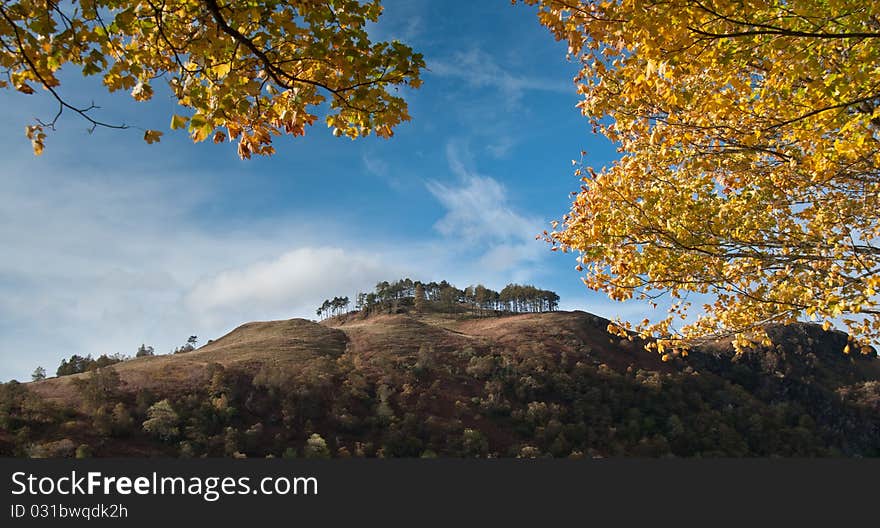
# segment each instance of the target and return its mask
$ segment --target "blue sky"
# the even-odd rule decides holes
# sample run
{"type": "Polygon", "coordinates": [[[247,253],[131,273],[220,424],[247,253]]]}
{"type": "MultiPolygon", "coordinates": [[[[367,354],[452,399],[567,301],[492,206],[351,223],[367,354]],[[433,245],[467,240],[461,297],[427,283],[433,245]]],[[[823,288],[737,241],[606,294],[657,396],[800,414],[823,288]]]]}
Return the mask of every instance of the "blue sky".
{"type": "Polygon", "coordinates": [[[386,1],[383,18],[373,30],[374,39],[402,39],[426,56],[425,86],[408,94],[412,121],[398,128],[393,140],[336,138],[320,123],[303,138],[276,138],[276,157],[239,161],[234,145],[192,144],[184,133],[167,130],[174,104],[164,89],[150,103],[136,103],[126,95],[108,95],[97,82],[72,71],[63,77],[62,94],[77,104],[96,102],[102,119],[166,131],[161,144],[146,145],[137,131],[86,130],[86,123],[72,115],[63,115],[57,132],[49,133],[44,156],[34,157],[22,130],[36,117],[51,118],[55,109],[48,96],[0,92],[0,138],[4,161],[0,175],[0,379],[26,379],[38,364],[53,373],[62,358],[73,354],[132,353],[144,342],[165,353],[194,333],[204,342],[248,321],[312,316],[323,298],[369,290],[375,282],[407,276],[424,280],[446,279],[462,287],[477,281],[498,289],[510,281],[529,282],[559,292],[563,309],[582,309],[607,316],[635,314],[644,307],[613,304],[583,287],[572,256],[555,253],[534,237],[568,210],[570,193],[578,188],[571,161],[586,149],[590,165],[600,167],[614,159],[614,147],[592,134],[576,107],[577,97],[572,81],[578,65],[565,61],[566,48],[539,25],[532,8],[504,1],[386,1]]]}

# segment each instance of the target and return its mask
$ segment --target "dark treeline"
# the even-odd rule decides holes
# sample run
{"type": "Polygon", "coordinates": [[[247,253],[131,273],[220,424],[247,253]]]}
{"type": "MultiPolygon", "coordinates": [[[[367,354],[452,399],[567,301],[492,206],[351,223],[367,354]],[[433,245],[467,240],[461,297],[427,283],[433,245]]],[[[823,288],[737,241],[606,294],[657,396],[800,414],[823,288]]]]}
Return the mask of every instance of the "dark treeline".
{"type": "MultiPolygon", "coordinates": [[[[115,364],[132,359],[131,357],[120,353],[110,355],[104,354],[94,359],[91,355],[83,356],[76,354],[71,355],[69,359],[63,359],[56,371],[56,376],[63,376],[94,371],[115,364]]],[[[185,344],[172,350],[173,354],[190,352],[196,349],[198,338],[193,335],[188,338],[185,344]]],[[[138,358],[155,356],[155,351],[153,347],[142,344],[138,347],[134,357],[138,358]]],[[[35,382],[46,378],[46,371],[41,367],[37,367],[32,377],[35,382]]]]}
{"type": "Polygon", "coordinates": [[[56,371],[56,376],[61,376],[82,373],[91,371],[123,361],[128,358],[120,354],[108,355],[102,355],[94,360],[90,354],[84,357],[74,354],[68,359],[63,359],[56,371]]]}
{"type": "MultiPolygon", "coordinates": [[[[510,312],[514,313],[554,311],[558,309],[559,295],[552,291],[543,290],[531,285],[508,284],[499,292],[481,285],[473,285],[461,290],[446,281],[424,283],[406,278],[392,282],[384,281],[377,284],[373,292],[358,293],[355,300],[355,310],[366,313],[391,313],[411,307],[417,311],[461,312],[467,310],[472,310],[482,315],[494,312],[510,312]]],[[[336,297],[331,300],[325,300],[316,312],[319,317],[333,316],[348,312],[349,304],[349,297],[336,297]]]]}

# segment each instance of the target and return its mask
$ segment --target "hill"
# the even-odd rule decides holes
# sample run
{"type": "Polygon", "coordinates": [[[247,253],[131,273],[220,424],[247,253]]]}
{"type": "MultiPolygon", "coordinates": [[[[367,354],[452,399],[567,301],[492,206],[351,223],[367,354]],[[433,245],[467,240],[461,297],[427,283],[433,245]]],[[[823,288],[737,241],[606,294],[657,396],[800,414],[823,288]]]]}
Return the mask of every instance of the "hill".
{"type": "Polygon", "coordinates": [[[880,363],[876,356],[844,355],[846,335],[805,324],[768,328],[774,346],[736,355],[725,341],[694,351],[686,358],[663,362],[636,342],[608,335],[606,319],[578,311],[477,317],[472,314],[410,313],[335,316],[319,323],[302,319],[249,323],[190,353],[132,359],[94,372],[0,387],[0,454],[24,456],[150,456],[552,456],[874,456],[880,454],[880,363]]]}

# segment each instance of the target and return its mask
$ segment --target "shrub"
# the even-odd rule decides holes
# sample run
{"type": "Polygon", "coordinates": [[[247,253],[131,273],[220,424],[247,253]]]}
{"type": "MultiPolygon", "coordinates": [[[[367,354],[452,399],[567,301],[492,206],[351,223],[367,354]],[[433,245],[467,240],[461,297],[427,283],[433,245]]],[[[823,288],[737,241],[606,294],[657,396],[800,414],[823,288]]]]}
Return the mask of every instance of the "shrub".
{"type": "Polygon", "coordinates": [[[487,454],[489,446],[487,440],[480,431],[468,428],[463,431],[462,441],[463,455],[469,457],[482,457],[487,454]]]}
{"type": "Polygon", "coordinates": [[[163,399],[150,407],[147,412],[148,419],[142,425],[144,431],[167,441],[179,435],[179,417],[171,405],[169,399],[163,399]]]}
{"type": "Polygon", "coordinates": [[[115,405],[112,412],[113,426],[114,432],[119,435],[123,435],[131,432],[134,421],[126,406],[120,402],[115,405]]]}
{"type": "Polygon", "coordinates": [[[90,406],[96,408],[105,404],[118,397],[119,389],[121,385],[121,380],[119,375],[115,369],[107,368],[97,368],[90,373],[86,378],[74,380],[74,384],[82,395],[85,403],[90,406]]]}
{"type": "Polygon", "coordinates": [[[330,458],[330,451],[326,442],[319,434],[313,433],[306,442],[304,453],[305,458],[330,458]]]}
{"type": "Polygon", "coordinates": [[[57,458],[70,457],[74,455],[77,448],[72,440],[66,438],[56,441],[32,445],[27,450],[28,456],[32,458],[57,458]]]}

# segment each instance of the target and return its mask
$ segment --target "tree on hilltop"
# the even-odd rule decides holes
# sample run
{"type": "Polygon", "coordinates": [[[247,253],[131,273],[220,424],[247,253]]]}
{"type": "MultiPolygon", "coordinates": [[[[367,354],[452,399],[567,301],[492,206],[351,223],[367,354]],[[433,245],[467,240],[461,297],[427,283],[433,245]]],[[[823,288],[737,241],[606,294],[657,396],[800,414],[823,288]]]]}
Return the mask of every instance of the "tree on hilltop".
{"type": "MultiPolygon", "coordinates": [[[[376,284],[374,292],[357,294],[356,309],[364,313],[393,313],[411,307],[417,312],[435,311],[449,313],[461,312],[471,310],[483,315],[488,311],[531,312],[555,311],[558,307],[559,297],[555,292],[540,289],[531,285],[508,284],[500,293],[481,285],[469,286],[462,290],[445,281],[427,283],[406,278],[396,281],[382,281],[376,284]]],[[[348,297],[336,297],[332,300],[327,300],[315,311],[319,317],[333,316],[348,308],[349,302],[348,297]]]]}

